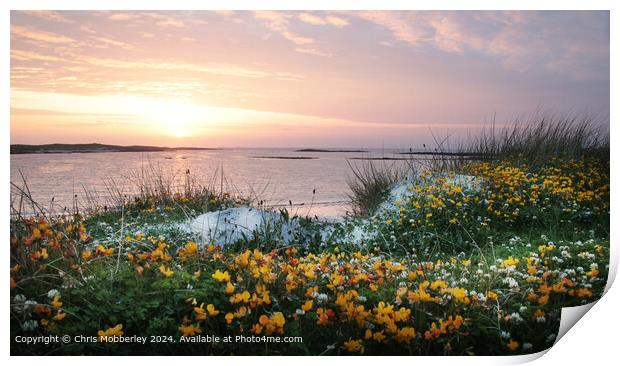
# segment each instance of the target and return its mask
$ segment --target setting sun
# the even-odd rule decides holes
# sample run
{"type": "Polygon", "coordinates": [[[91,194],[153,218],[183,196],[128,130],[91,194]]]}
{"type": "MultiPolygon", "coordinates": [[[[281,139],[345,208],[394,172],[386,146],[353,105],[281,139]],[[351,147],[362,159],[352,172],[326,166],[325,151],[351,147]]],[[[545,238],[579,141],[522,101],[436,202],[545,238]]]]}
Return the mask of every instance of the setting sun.
{"type": "Polygon", "coordinates": [[[146,112],[146,118],[155,123],[157,127],[162,133],[179,138],[188,136],[192,134],[193,125],[199,122],[203,124],[208,121],[208,114],[205,107],[204,109],[188,103],[178,101],[156,100],[148,100],[138,107],[141,110],[146,112]]]}

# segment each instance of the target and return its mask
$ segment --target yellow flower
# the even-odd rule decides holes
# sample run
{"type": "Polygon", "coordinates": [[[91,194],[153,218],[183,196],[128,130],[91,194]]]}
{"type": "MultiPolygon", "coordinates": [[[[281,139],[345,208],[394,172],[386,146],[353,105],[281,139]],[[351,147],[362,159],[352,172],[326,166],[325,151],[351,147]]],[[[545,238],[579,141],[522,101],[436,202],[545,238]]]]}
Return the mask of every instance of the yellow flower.
{"type": "Polygon", "coordinates": [[[230,276],[227,271],[223,272],[222,272],[218,269],[212,276],[216,281],[221,282],[230,282],[230,276]]]}
{"type": "Polygon", "coordinates": [[[259,324],[254,324],[251,329],[250,331],[254,334],[258,334],[257,335],[262,333],[263,328],[264,327],[259,324]]]}
{"type": "Polygon", "coordinates": [[[352,353],[354,352],[359,353],[363,352],[363,348],[362,341],[360,340],[352,340],[350,337],[349,340],[344,342],[344,346],[347,350],[348,351],[352,353]]]}
{"type": "Polygon", "coordinates": [[[32,235],[36,240],[36,238],[40,238],[41,237],[41,233],[39,229],[38,228],[34,228],[32,231],[32,235]]]}
{"type": "Polygon", "coordinates": [[[96,249],[96,254],[99,255],[108,256],[113,254],[114,250],[114,248],[106,248],[102,245],[98,245],[96,249]]]}
{"type": "Polygon", "coordinates": [[[85,261],[88,261],[92,256],[92,252],[88,250],[83,250],[81,254],[81,258],[85,261]]]}
{"type": "Polygon", "coordinates": [[[59,308],[61,307],[63,303],[60,300],[60,295],[56,295],[53,299],[51,303],[54,307],[59,308]]]}
{"type": "Polygon", "coordinates": [[[508,342],[507,346],[509,350],[514,352],[519,346],[519,343],[516,341],[512,339],[508,342]]]}
{"type": "Polygon", "coordinates": [[[171,277],[174,273],[171,269],[166,267],[163,265],[162,264],[159,268],[159,271],[166,277],[171,277]]]}
{"type": "Polygon", "coordinates": [[[307,311],[311,310],[313,305],[313,300],[307,300],[301,307],[302,310],[307,311]]]}
{"type": "Polygon", "coordinates": [[[61,311],[57,311],[59,312],[53,317],[53,320],[59,321],[65,318],[66,315],[67,314],[61,311]]]}
{"type": "Polygon", "coordinates": [[[198,333],[201,333],[201,330],[199,326],[195,326],[190,324],[191,325],[180,325],[178,329],[184,334],[182,335],[186,337],[190,336],[193,336],[198,333]]]}
{"type": "Polygon", "coordinates": [[[504,268],[507,267],[512,266],[516,266],[519,262],[519,260],[512,257],[512,256],[508,256],[510,257],[508,258],[502,262],[500,266],[504,268]]]}
{"type": "Polygon", "coordinates": [[[488,300],[492,301],[496,301],[498,298],[498,297],[496,293],[492,291],[487,291],[486,296],[488,300]]]}
{"type": "Polygon", "coordinates": [[[124,335],[123,329],[122,331],[123,326],[122,324],[118,324],[113,327],[109,328],[108,327],[105,331],[101,330],[98,331],[98,337],[100,341],[106,341],[105,337],[120,336],[124,335]]]}
{"type": "Polygon", "coordinates": [[[242,292],[244,293],[235,294],[234,297],[231,298],[231,302],[234,304],[241,302],[248,303],[251,297],[251,294],[247,291],[242,292]]]}
{"type": "Polygon", "coordinates": [[[214,305],[213,304],[209,304],[208,306],[207,304],[207,310],[209,314],[209,316],[213,317],[218,315],[221,312],[218,310],[216,310],[214,305]]]}
{"type": "Polygon", "coordinates": [[[234,285],[230,282],[227,282],[227,285],[225,291],[226,294],[231,294],[233,293],[235,289],[234,285]]]}
{"type": "Polygon", "coordinates": [[[201,303],[200,307],[194,307],[194,311],[197,315],[196,316],[196,320],[203,320],[207,318],[206,312],[204,309],[204,303],[201,303]]]}
{"type": "Polygon", "coordinates": [[[232,313],[228,313],[225,315],[225,319],[227,323],[227,324],[231,324],[234,318],[234,314],[232,313]]]}
{"type": "Polygon", "coordinates": [[[398,330],[395,336],[396,341],[400,343],[405,343],[409,344],[415,335],[415,329],[412,327],[405,327],[403,328],[398,330]]]}
{"type": "Polygon", "coordinates": [[[383,333],[383,331],[379,332],[374,333],[372,337],[373,339],[374,340],[380,343],[384,341],[386,338],[386,337],[383,333]]]}

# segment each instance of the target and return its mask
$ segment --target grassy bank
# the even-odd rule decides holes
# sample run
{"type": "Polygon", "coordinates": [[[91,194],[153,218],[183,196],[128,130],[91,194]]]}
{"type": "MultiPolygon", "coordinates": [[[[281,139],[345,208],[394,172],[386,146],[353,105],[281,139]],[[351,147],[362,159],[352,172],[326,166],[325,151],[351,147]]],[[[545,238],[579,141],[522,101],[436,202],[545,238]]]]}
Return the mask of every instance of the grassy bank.
{"type": "Polygon", "coordinates": [[[609,158],[603,138],[592,144],[591,129],[576,122],[563,130],[556,126],[547,139],[524,142],[540,135],[540,127],[531,123],[531,130],[486,137],[485,144],[471,145],[472,152],[493,153],[493,160],[436,160],[413,176],[402,171],[354,170],[352,200],[359,216],[331,226],[330,235],[323,235],[326,224],[307,218],[290,218],[285,210],[280,213],[284,221],[299,220],[293,240],[283,245],[269,227],[222,248],[203,241],[199,234],[183,229],[183,223],[202,213],[246,204],[221,193],[213,193],[215,187],[149,191],[112,209],[60,217],[14,215],[11,224],[11,350],[13,354],[304,354],[504,355],[535,352],[551,347],[558,332],[561,307],[589,303],[601,296],[607,280],[609,256],[609,158]],[[93,342],[31,345],[14,342],[16,336],[56,335],[93,336],[93,342]],[[199,336],[260,337],[254,342],[204,342],[199,336]],[[147,344],[105,342],[105,336],[149,336],[147,344]],[[558,143],[572,137],[571,153],[566,152],[558,143]],[[303,337],[279,344],[269,337],[303,337]],[[355,229],[369,235],[346,235],[355,229]]]}

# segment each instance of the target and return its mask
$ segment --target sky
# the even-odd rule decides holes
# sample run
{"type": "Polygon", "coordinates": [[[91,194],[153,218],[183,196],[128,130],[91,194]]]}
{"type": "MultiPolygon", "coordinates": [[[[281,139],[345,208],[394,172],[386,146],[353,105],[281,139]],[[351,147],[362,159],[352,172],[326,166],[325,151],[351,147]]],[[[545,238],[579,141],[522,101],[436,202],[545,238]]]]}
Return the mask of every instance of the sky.
{"type": "Polygon", "coordinates": [[[11,11],[11,143],[103,143],[129,145],[224,147],[419,147],[447,136],[456,141],[474,134],[493,120],[500,126],[536,112],[610,114],[609,12],[605,11],[359,11],[11,11]]]}

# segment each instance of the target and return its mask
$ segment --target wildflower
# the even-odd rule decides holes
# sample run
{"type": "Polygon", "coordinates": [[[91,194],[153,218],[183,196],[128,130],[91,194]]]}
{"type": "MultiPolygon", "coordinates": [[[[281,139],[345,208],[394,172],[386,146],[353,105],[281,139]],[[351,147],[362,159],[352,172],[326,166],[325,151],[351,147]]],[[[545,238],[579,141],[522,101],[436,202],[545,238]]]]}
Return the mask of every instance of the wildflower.
{"type": "Polygon", "coordinates": [[[56,315],[53,318],[53,320],[59,321],[65,318],[66,315],[67,314],[61,311],[58,311],[56,315]]]}
{"type": "Polygon", "coordinates": [[[235,288],[234,286],[231,282],[227,282],[226,289],[225,288],[225,293],[229,295],[230,294],[234,293],[235,288]]]}
{"type": "Polygon", "coordinates": [[[234,314],[232,313],[228,313],[225,315],[225,319],[227,323],[227,324],[231,324],[234,318],[234,314]]]}
{"type": "Polygon", "coordinates": [[[166,267],[163,265],[162,264],[159,268],[159,270],[166,278],[171,277],[174,273],[171,269],[166,267]]]}
{"type": "Polygon", "coordinates": [[[92,256],[92,252],[89,250],[85,250],[81,252],[81,257],[84,261],[88,261],[92,256]]]}
{"type": "Polygon", "coordinates": [[[415,335],[415,329],[412,327],[405,327],[401,329],[400,329],[395,336],[396,341],[400,343],[404,343],[409,344],[411,340],[415,335]]]}
{"type": "Polygon", "coordinates": [[[207,304],[207,310],[209,314],[209,316],[213,317],[218,315],[221,312],[218,310],[216,310],[214,305],[213,304],[209,304],[208,306],[207,304]]]}
{"type": "Polygon", "coordinates": [[[194,307],[194,311],[197,315],[196,316],[196,320],[203,320],[207,318],[206,312],[204,309],[204,303],[201,303],[200,307],[194,307]]]}
{"type": "Polygon", "coordinates": [[[60,295],[55,295],[54,298],[51,303],[55,308],[59,308],[61,307],[63,303],[60,300],[60,295]]]}
{"type": "Polygon", "coordinates": [[[362,341],[360,340],[352,340],[350,337],[349,340],[344,342],[344,346],[347,350],[349,352],[354,353],[361,353],[363,352],[363,348],[362,341]]]}
{"type": "Polygon", "coordinates": [[[507,344],[507,346],[509,350],[514,352],[519,346],[519,343],[516,341],[512,339],[510,339],[510,340],[507,344]]]}
{"type": "Polygon", "coordinates": [[[178,329],[185,337],[192,336],[202,332],[199,326],[195,326],[190,324],[191,325],[180,325],[178,329]]]}
{"type": "Polygon", "coordinates": [[[107,336],[108,337],[117,336],[122,336],[124,333],[122,329],[123,328],[123,324],[118,324],[113,327],[109,328],[108,327],[105,331],[101,330],[98,331],[98,335],[99,341],[106,341],[107,336]]]}
{"type": "Polygon", "coordinates": [[[222,272],[218,269],[212,276],[216,281],[221,282],[230,282],[230,276],[227,271],[223,272],[222,272]]]}
{"type": "Polygon", "coordinates": [[[247,303],[249,302],[251,296],[249,292],[247,291],[243,291],[243,293],[236,294],[232,297],[231,298],[231,303],[235,304],[240,302],[247,303]]]}
{"type": "Polygon", "coordinates": [[[313,305],[313,301],[311,300],[307,300],[301,307],[302,310],[307,311],[311,310],[313,305]]]}
{"type": "Polygon", "coordinates": [[[114,250],[114,248],[106,248],[102,245],[98,245],[96,249],[96,255],[108,256],[113,254],[114,250]]]}

